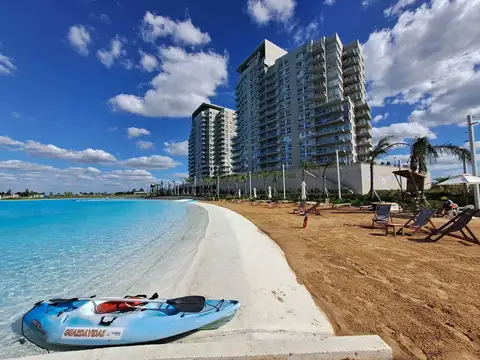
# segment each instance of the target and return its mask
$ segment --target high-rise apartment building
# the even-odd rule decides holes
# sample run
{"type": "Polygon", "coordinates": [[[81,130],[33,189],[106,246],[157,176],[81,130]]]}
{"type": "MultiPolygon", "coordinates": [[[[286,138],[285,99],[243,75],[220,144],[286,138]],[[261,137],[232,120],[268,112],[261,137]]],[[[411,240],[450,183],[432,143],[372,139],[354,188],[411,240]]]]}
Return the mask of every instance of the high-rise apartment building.
{"type": "Polygon", "coordinates": [[[188,167],[189,176],[192,180],[195,176],[198,180],[207,177],[211,177],[215,175],[226,175],[232,173],[232,140],[236,133],[236,111],[227,108],[211,104],[203,103],[192,113],[192,124],[189,139],[188,167]]]}
{"type": "Polygon", "coordinates": [[[233,147],[233,172],[258,171],[280,169],[283,163],[288,168],[299,168],[303,162],[313,162],[320,164],[327,162],[338,150],[340,161],[347,164],[363,160],[371,147],[371,120],[370,109],[366,102],[366,96],[362,49],[358,41],[343,46],[337,34],[330,37],[311,41],[290,52],[285,51],[267,40],[263,41],[259,46],[236,70],[241,74],[236,88],[238,125],[233,147]]]}

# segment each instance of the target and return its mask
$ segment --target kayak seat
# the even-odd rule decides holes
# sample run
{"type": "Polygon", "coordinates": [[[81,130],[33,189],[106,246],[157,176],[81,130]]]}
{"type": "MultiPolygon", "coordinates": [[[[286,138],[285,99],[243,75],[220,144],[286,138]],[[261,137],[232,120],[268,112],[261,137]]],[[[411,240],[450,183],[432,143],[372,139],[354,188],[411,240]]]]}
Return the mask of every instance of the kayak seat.
{"type": "Polygon", "coordinates": [[[127,304],[127,303],[119,301],[109,301],[101,303],[95,306],[95,312],[99,314],[103,314],[117,312],[128,312],[136,310],[135,306],[136,307],[144,305],[144,303],[138,302],[132,302],[127,304]]]}

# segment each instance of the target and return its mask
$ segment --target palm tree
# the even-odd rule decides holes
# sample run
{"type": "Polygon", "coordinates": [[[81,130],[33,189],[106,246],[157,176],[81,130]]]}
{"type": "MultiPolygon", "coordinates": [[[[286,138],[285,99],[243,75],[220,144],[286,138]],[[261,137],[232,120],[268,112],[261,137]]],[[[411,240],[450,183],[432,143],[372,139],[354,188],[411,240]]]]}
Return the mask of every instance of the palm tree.
{"type": "Polygon", "coordinates": [[[370,196],[370,200],[374,201],[376,194],[374,188],[374,167],[375,161],[379,156],[386,155],[393,147],[403,145],[407,145],[402,142],[398,142],[392,143],[391,141],[395,138],[392,136],[386,136],[381,138],[377,144],[370,150],[367,156],[367,161],[370,165],[370,190],[367,196],[370,196]]]}
{"type": "Polygon", "coordinates": [[[267,192],[266,181],[269,176],[270,176],[270,172],[268,171],[262,171],[264,172],[260,172],[259,175],[264,181],[264,188],[265,198],[267,198],[267,192]]]}
{"type": "Polygon", "coordinates": [[[306,180],[305,179],[305,170],[308,171],[317,167],[317,164],[313,162],[304,161],[303,160],[301,164],[302,168],[302,181],[306,180]]]}
{"type": "Polygon", "coordinates": [[[328,196],[328,192],[326,188],[326,180],[327,172],[328,168],[331,168],[336,166],[336,157],[329,157],[326,162],[318,166],[323,169],[322,176],[322,181],[323,189],[322,187],[321,197],[323,197],[324,193],[328,196]]]}
{"type": "Polygon", "coordinates": [[[244,184],[244,197],[246,197],[247,191],[247,187],[246,183],[248,176],[248,174],[244,173],[240,174],[238,174],[237,179],[238,177],[238,181],[241,185],[242,181],[244,184]]]}
{"type": "Polygon", "coordinates": [[[471,161],[471,155],[469,151],[462,147],[453,144],[433,145],[430,142],[427,137],[416,137],[414,142],[410,145],[410,156],[409,165],[411,171],[422,173],[427,173],[428,169],[428,164],[432,165],[435,164],[438,159],[441,155],[452,155],[461,160],[466,161],[471,161]]]}
{"type": "Polygon", "coordinates": [[[271,173],[273,177],[273,193],[275,197],[277,195],[276,186],[277,180],[280,176],[281,172],[279,170],[275,170],[271,172],[271,173]]]}

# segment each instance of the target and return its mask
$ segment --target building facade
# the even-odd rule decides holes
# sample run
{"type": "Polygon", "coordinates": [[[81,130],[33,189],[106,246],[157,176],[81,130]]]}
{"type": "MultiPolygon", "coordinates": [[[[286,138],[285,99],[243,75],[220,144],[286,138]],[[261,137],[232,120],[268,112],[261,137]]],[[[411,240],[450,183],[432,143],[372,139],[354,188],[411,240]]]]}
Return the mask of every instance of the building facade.
{"type": "Polygon", "coordinates": [[[200,179],[217,175],[227,175],[232,173],[232,140],[236,133],[236,113],[234,110],[210,104],[203,103],[196,109],[192,115],[192,124],[189,139],[188,168],[190,179],[200,179]]]}
{"type": "Polygon", "coordinates": [[[349,164],[366,159],[367,151],[372,147],[370,109],[366,102],[366,93],[362,50],[358,41],[344,46],[337,34],[311,41],[290,52],[285,51],[267,40],[263,41],[251,55],[236,69],[240,76],[236,89],[238,126],[233,146],[233,172],[255,172],[281,169],[283,163],[288,168],[295,169],[300,168],[303,162],[326,163],[338,152],[341,163],[349,164]]]}

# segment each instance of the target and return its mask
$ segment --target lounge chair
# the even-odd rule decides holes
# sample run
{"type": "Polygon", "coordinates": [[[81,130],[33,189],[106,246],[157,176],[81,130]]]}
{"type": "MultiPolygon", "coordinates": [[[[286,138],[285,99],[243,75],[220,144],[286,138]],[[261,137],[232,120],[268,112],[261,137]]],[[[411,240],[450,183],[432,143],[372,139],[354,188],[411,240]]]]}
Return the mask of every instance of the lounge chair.
{"type": "Polygon", "coordinates": [[[372,220],[372,226],[370,227],[374,228],[375,223],[385,225],[392,222],[390,210],[391,210],[391,204],[379,204],[376,206],[374,218],[372,220]]]}
{"type": "Polygon", "coordinates": [[[428,209],[421,209],[412,216],[395,234],[399,235],[401,231],[401,234],[404,235],[404,229],[412,230],[411,236],[412,235],[426,228],[427,224],[430,224],[431,228],[430,231],[436,229],[435,225],[431,220],[436,210],[428,209]]]}
{"type": "Polygon", "coordinates": [[[443,236],[449,236],[474,243],[479,244],[480,246],[480,241],[470,229],[469,230],[468,224],[472,218],[480,215],[480,209],[467,209],[449,221],[439,228],[432,231],[424,240],[436,242],[440,240],[443,236]],[[456,232],[461,232],[462,236],[453,233],[456,232]],[[464,230],[468,231],[468,235],[466,234],[464,230]]]}
{"type": "Polygon", "coordinates": [[[317,203],[312,206],[308,209],[302,214],[299,215],[309,215],[313,214],[317,215],[321,215],[321,214],[317,209],[320,204],[318,201],[317,203]]]}
{"type": "Polygon", "coordinates": [[[292,214],[298,213],[299,215],[304,214],[305,210],[305,202],[303,201],[299,204],[298,208],[294,208],[292,212],[292,214]]]}

